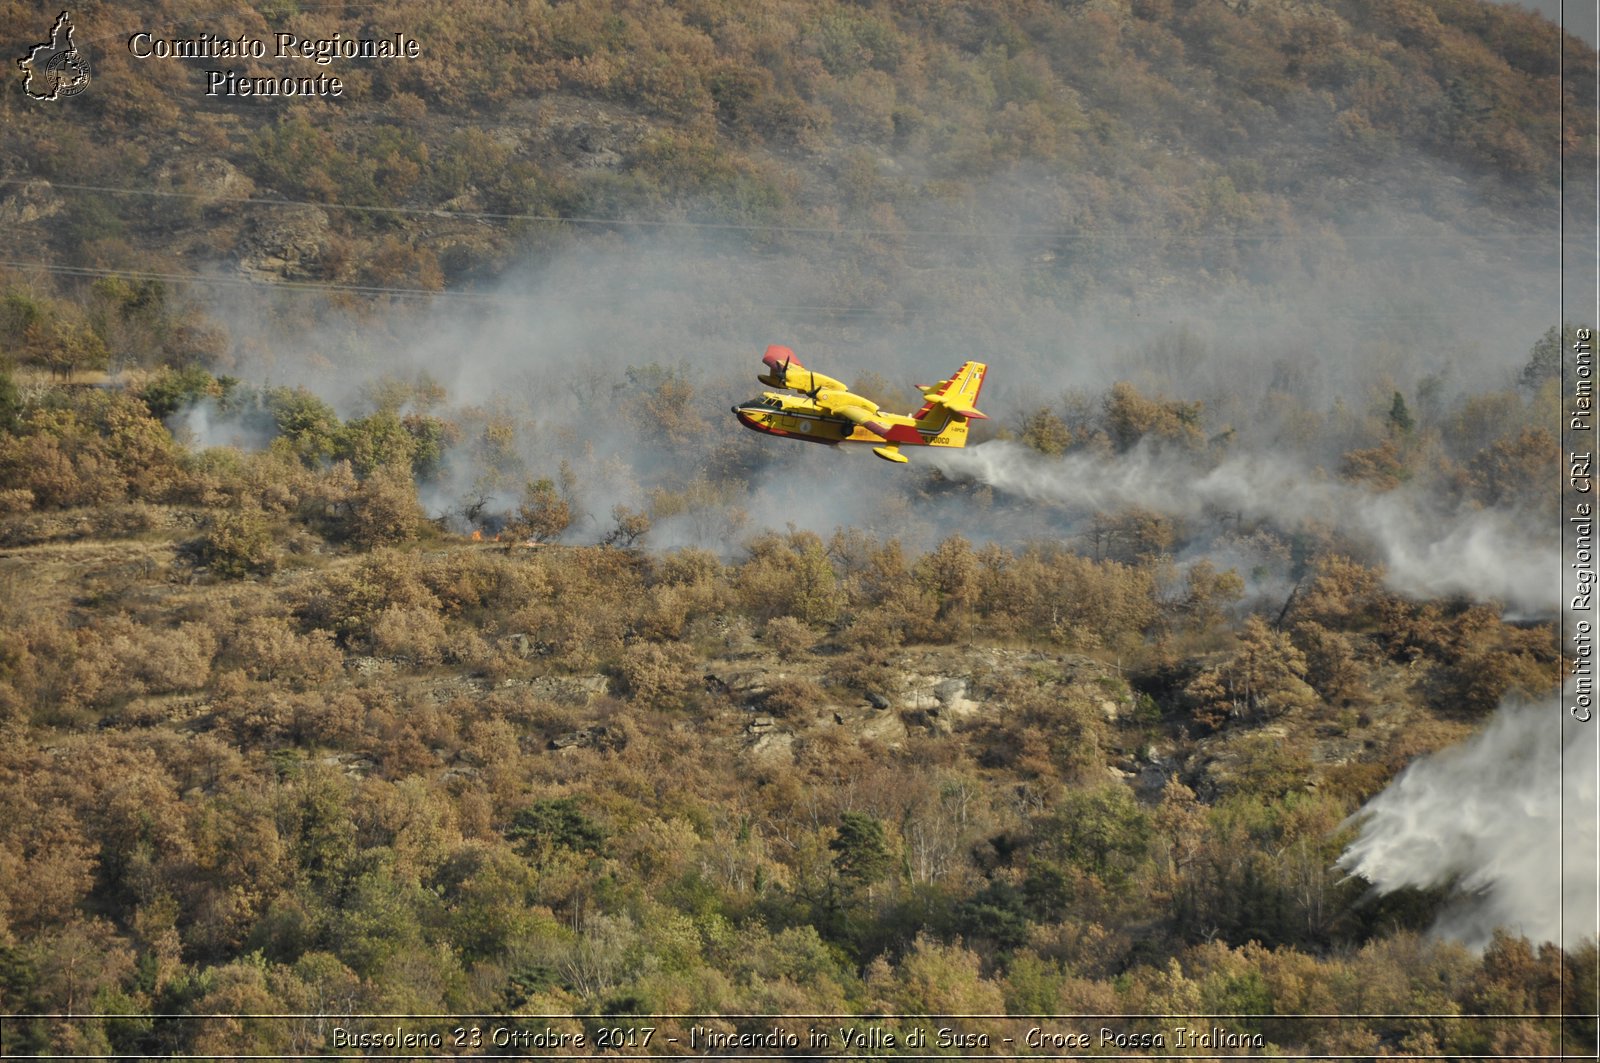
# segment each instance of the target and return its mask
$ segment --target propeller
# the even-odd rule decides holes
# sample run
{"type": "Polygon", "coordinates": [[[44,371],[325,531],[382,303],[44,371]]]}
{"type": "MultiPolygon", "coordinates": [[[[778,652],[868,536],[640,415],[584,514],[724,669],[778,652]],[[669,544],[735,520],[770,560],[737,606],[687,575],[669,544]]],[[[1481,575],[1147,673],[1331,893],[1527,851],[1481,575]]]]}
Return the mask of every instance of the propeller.
{"type": "MultiPolygon", "coordinates": [[[[809,398],[815,400],[820,389],[816,384],[815,375],[814,370],[808,370],[808,375],[811,386],[806,392],[809,398]]],[[[786,385],[790,366],[792,361],[792,354],[785,360],[783,370],[783,379],[786,385]]]]}

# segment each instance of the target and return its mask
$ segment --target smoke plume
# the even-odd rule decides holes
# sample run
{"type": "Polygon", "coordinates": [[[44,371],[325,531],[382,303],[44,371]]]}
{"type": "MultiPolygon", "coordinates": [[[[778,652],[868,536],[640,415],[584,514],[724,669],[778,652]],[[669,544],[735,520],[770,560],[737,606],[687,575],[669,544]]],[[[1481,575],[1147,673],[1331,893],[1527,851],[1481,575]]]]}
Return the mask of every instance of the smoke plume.
{"type": "Polygon", "coordinates": [[[1481,948],[1501,926],[1532,940],[1573,945],[1596,934],[1597,848],[1596,734],[1593,724],[1583,726],[1565,718],[1561,700],[1553,696],[1533,703],[1505,703],[1478,736],[1415,762],[1357,814],[1361,833],[1338,861],[1340,868],[1369,880],[1382,895],[1407,887],[1428,888],[1452,884],[1456,897],[1440,917],[1433,932],[1481,948]]]}
{"type": "Polygon", "coordinates": [[[1477,510],[1443,511],[1422,492],[1406,488],[1379,493],[1333,479],[1294,460],[1271,455],[1243,455],[1225,459],[1209,469],[1142,447],[1118,457],[1079,454],[1047,459],[1018,444],[998,440],[959,451],[938,452],[932,460],[949,476],[976,481],[1039,502],[1088,513],[1138,506],[1172,516],[1195,519],[1208,513],[1234,515],[1246,521],[1269,521],[1290,531],[1314,523],[1375,550],[1385,565],[1389,585],[1399,592],[1422,597],[1462,595],[1480,601],[1499,601],[1526,615],[1551,615],[1558,597],[1559,545],[1551,530],[1501,512],[1477,510]]]}

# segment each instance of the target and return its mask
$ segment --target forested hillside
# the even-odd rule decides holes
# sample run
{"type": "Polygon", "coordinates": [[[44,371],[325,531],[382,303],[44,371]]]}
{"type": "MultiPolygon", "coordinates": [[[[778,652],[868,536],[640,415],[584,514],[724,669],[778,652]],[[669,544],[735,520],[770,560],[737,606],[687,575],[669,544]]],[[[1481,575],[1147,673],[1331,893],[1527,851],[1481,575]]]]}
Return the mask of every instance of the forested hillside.
{"type": "MultiPolygon", "coordinates": [[[[805,228],[806,234],[760,229],[750,238],[819,254],[810,230],[871,236],[848,249],[877,268],[916,266],[919,229],[951,230],[977,242],[970,255],[1024,233],[1019,252],[1046,265],[1032,283],[1079,292],[1156,282],[1193,289],[1219,278],[1262,281],[1298,263],[1296,237],[1329,237],[1377,197],[1461,211],[1459,230],[1501,229],[1510,210],[1551,208],[1564,162],[1575,182],[1594,164],[1593,52],[1534,14],[1476,0],[1395,3],[1027,2],[881,4],[522,2],[487,0],[422,10],[411,4],[254,4],[201,16],[184,4],[102,5],[78,13],[95,87],[63,108],[36,107],[12,83],[6,99],[8,218],[72,265],[153,269],[222,262],[297,278],[425,288],[485,279],[561,229],[504,215],[584,218],[582,233],[673,219],[805,228]],[[305,73],[290,60],[137,60],[124,42],[139,30],[161,38],[411,34],[423,49],[418,60],[343,61],[326,66],[351,83],[343,98],[297,102],[206,97],[204,69],[225,65],[261,74],[305,73]],[[246,201],[282,199],[335,207],[293,215],[248,209],[246,201]],[[1439,203],[1464,179],[1477,203],[1439,203]],[[97,187],[68,191],[17,179],[97,187]]],[[[0,25],[5,54],[25,54],[43,8],[11,1],[0,25]]]]}
{"type": "MultiPolygon", "coordinates": [[[[1562,292],[1593,288],[1593,254],[1561,243],[1562,225],[1593,228],[1595,155],[1595,53],[1530,12],[1477,0],[1130,0],[861,3],[250,3],[219,11],[167,0],[72,9],[93,81],[72,99],[33,101],[8,77],[0,117],[0,642],[0,1012],[54,1015],[4,1022],[7,1053],[319,1054],[333,1020],[364,1013],[573,1015],[555,1028],[595,1032],[604,1014],[1107,1014],[1133,1034],[1215,1024],[1268,1054],[1515,1056],[1592,1050],[1598,957],[1592,930],[1560,934],[1561,898],[1517,892],[1490,851],[1393,880],[1349,859],[1362,808],[1410,765],[1552,698],[1570,667],[1556,629],[1563,350],[1586,322],[1562,292]],[[967,357],[991,364],[972,445],[903,466],[747,433],[731,418],[771,342],[895,410],[967,357]],[[125,45],[140,30],[157,37],[412,36],[420,57],[396,61],[140,60],[125,45]],[[204,70],[223,64],[262,75],[337,73],[339,99],[208,98],[204,70]],[[1474,935],[1485,897],[1517,925],[1474,935]]],[[[1495,775],[1536,835],[1553,808],[1543,750],[1495,775]]],[[[4,3],[0,51],[19,56],[48,35],[57,8],[4,3]]]]}

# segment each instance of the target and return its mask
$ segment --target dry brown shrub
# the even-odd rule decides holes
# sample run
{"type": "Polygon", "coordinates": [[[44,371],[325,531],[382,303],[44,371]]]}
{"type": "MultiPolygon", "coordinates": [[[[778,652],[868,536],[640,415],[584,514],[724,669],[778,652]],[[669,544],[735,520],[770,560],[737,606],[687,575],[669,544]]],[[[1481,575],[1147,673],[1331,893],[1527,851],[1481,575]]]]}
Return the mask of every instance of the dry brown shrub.
{"type": "MultiPolygon", "coordinates": [[[[892,666],[887,652],[870,646],[857,646],[830,660],[828,671],[830,681],[862,694],[876,694],[891,697],[900,683],[892,666]]],[[[848,632],[844,642],[849,645],[848,632]]]]}
{"type": "Polygon", "coordinates": [[[484,607],[499,610],[508,610],[532,599],[548,596],[551,592],[551,582],[541,554],[515,560],[497,559],[495,572],[496,580],[493,590],[483,601],[484,607]]]}
{"type": "Polygon", "coordinates": [[[295,702],[290,729],[290,737],[301,744],[342,749],[358,748],[365,733],[362,726],[364,707],[360,699],[352,692],[321,689],[308,692],[295,702]]]}
{"type": "Polygon", "coordinates": [[[945,539],[930,553],[917,561],[913,568],[917,584],[923,589],[925,600],[933,607],[923,613],[928,623],[921,625],[915,637],[920,641],[950,642],[964,638],[977,620],[976,612],[980,602],[980,590],[983,568],[969,541],[958,535],[945,539]]]}
{"type": "Polygon", "coordinates": [[[1370,667],[1362,658],[1363,641],[1347,634],[1331,630],[1313,621],[1305,621],[1296,625],[1292,633],[1296,645],[1304,651],[1306,664],[1306,681],[1330,704],[1344,704],[1371,699],[1369,687],[1370,667]]]}
{"type": "Polygon", "coordinates": [[[814,681],[801,677],[790,677],[776,680],[770,686],[760,703],[762,711],[778,717],[789,718],[801,717],[831,703],[827,693],[814,681]]]}
{"type": "Polygon", "coordinates": [[[381,765],[381,776],[390,779],[397,779],[420,773],[437,771],[441,765],[440,757],[426,740],[414,721],[391,716],[381,721],[374,719],[375,752],[381,765]]]}
{"type": "Polygon", "coordinates": [[[770,533],[759,536],[748,545],[750,557],[739,567],[735,581],[740,604],[745,612],[759,620],[781,615],[792,615],[808,623],[829,624],[835,619],[843,602],[843,596],[823,543],[814,533],[796,532],[786,536],[770,533]]]}
{"type": "Polygon", "coordinates": [[[252,504],[236,511],[221,511],[213,514],[208,522],[205,533],[192,545],[196,557],[215,574],[226,579],[239,579],[249,576],[267,576],[276,569],[280,554],[277,533],[268,524],[263,513],[252,504]]]}
{"type": "Polygon", "coordinates": [[[315,630],[308,634],[301,634],[285,619],[277,617],[256,617],[245,622],[228,636],[224,653],[225,660],[242,667],[250,678],[263,682],[292,684],[297,686],[322,682],[341,672],[342,657],[334,646],[331,634],[323,630],[315,630]]]}
{"type": "Polygon", "coordinates": [[[162,522],[158,510],[142,501],[96,511],[92,516],[95,534],[103,538],[122,538],[138,536],[157,527],[162,522]]]}
{"type": "Polygon", "coordinates": [[[714,553],[696,548],[683,548],[666,555],[656,562],[655,582],[679,586],[713,587],[720,583],[724,568],[714,553]]]}
{"type": "Polygon", "coordinates": [[[216,726],[231,736],[236,743],[247,746],[281,744],[292,730],[295,717],[295,703],[291,695],[268,687],[253,687],[234,696],[216,699],[212,705],[216,726]]]}
{"type": "Polygon", "coordinates": [[[363,789],[363,799],[356,813],[357,828],[364,840],[389,847],[396,854],[396,869],[409,878],[426,880],[461,842],[451,803],[416,776],[393,783],[374,780],[363,789]]]}
{"type": "Polygon", "coordinates": [[[0,617],[0,625],[8,635],[0,640],[0,674],[11,686],[24,706],[55,696],[63,684],[65,670],[75,654],[77,643],[72,633],[56,616],[47,615],[17,615],[0,617]]]}
{"type": "Polygon", "coordinates": [[[239,490],[265,512],[276,515],[288,514],[299,509],[305,499],[314,494],[318,475],[300,462],[285,454],[270,450],[246,457],[238,480],[239,490]]]}
{"type": "Polygon", "coordinates": [[[1377,762],[1351,762],[1343,764],[1328,765],[1322,771],[1320,786],[1321,791],[1343,802],[1347,809],[1354,810],[1358,808],[1374,795],[1384,789],[1393,778],[1393,773],[1388,765],[1377,762]]]}
{"type": "Polygon", "coordinates": [[[637,704],[654,709],[672,709],[681,707],[698,682],[697,662],[681,647],[639,643],[625,648],[619,670],[626,695],[637,704]]]}
{"type": "Polygon", "coordinates": [[[440,647],[443,660],[463,667],[492,672],[491,677],[503,678],[514,666],[513,661],[500,652],[471,628],[453,628],[447,630],[440,647]]]}
{"type": "MultiPolygon", "coordinates": [[[[75,911],[93,887],[97,862],[95,848],[81,833],[81,826],[67,824],[62,816],[46,816],[35,821],[24,837],[9,837],[6,845],[0,845],[0,877],[11,883],[27,883],[27,889],[8,889],[0,893],[0,909],[12,930],[25,934],[55,923],[66,913],[75,911]]],[[[22,808],[12,803],[12,816],[21,814],[22,808]]]]}
{"type": "Polygon", "coordinates": [[[35,435],[21,438],[0,438],[0,481],[12,488],[30,491],[35,508],[55,509],[108,504],[120,501],[125,497],[120,479],[104,460],[92,453],[70,454],[61,439],[51,435],[35,435]]]}
{"type": "Polygon", "coordinates": [[[93,627],[80,629],[76,632],[77,652],[69,668],[64,700],[69,707],[103,707],[117,700],[145,693],[144,686],[128,663],[137,661],[140,651],[137,627],[125,617],[117,616],[93,627]]]}
{"type": "Polygon", "coordinates": [[[635,824],[611,843],[612,851],[625,865],[638,870],[647,885],[657,887],[679,878],[689,869],[700,840],[693,826],[684,818],[676,817],[665,820],[653,816],[635,824]]]}
{"type": "Polygon", "coordinates": [[[381,655],[403,657],[417,664],[434,665],[441,661],[447,633],[443,621],[429,608],[390,606],[379,614],[372,627],[372,640],[374,652],[381,655]]]}
{"type": "Polygon", "coordinates": [[[763,634],[763,641],[778,657],[780,661],[789,662],[805,655],[813,648],[818,640],[818,635],[810,626],[791,616],[774,617],[766,623],[763,634]]]}
{"type": "Polygon", "coordinates": [[[301,514],[343,534],[342,518],[348,515],[350,505],[360,486],[350,462],[340,459],[312,477],[301,499],[301,514]]]}
{"type": "Polygon", "coordinates": [[[136,665],[136,671],[150,693],[163,694],[196,690],[205,685],[217,650],[217,636],[207,625],[191,622],[182,624],[176,630],[143,629],[143,648],[136,665]]]}
{"type": "Polygon", "coordinates": [[[1299,593],[1292,604],[1293,616],[1315,621],[1334,630],[1360,630],[1371,625],[1378,606],[1389,597],[1382,584],[1383,572],[1379,569],[1371,568],[1342,555],[1324,555],[1316,562],[1316,576],[1299,593]]]}
{"type": "Polygon", "coordinates": [[[504,559],[486,553],[457,551],[422,564],[420,575],[424,583],[440,602],[440,610],[448,617],[484,608],[500,591],[502,586],[513,579],[519,567],[504,559]]]}
{"type": "Polygon", "coordinates": [[[345,531],[351,542],[362,550],[407,542],[418,535],[426,519],[417,500],[415,483],[408,468],[386,465],[375,469],[355,492],[349,503],[349,512],[345,522],[345,531]]]}
{"type": "Polygon", "coordinates": [[[311,589],[296,611],[308,626],[332,631],[345,645],[362,645],[370,642],[373,625],[385,609],[394,606],[438,610],[439,602],[422,579],[422,565],[416,555],[404,551],[384,549],[376,551],[353,566],[340,569],[329,575],[321,586],[311,589]]]}
{"type": "Polygon", "coordinates": [[[622,653],[624,630],[619,618],[599,610],[593,612],[567,611],[547,603],[518,611],[510,627],[519,633],[525,633],[536,646],[538,656],[563,670],[574,673],[591,673],[604,661],[616,658],[622,653]]]}
{"type": "Polygon", "coordinates": [[[570,502],[559,494],[551,479],[527,482],[519,507],[506,523],[502,533],[503,537],[514,540],[530,540],[537,543],[549,543],[558,538],[572,522],[573,517],[570,502]]]}
{"type": "Polygon", "coordinates": [[[1376,491],[1382,492],[1394,489],[1409,475],[1405,465],[1405,458],[1395,440],[1390,439],[1373,448],[1351,450],[1342,457],[1339,472],[1341,477],[1351,482],[1367,486],[1376,491]]]}
{"type": "Polygon", "coordinates": [[[1104,401],[1106,428],[1121,450],[1127,450],[1147,436],[1163,444],[1172,444],[1191,450],[1205,441],[1201,423],[1202,403],[1146,398],[1129,382],[1117,382],[1104,401]]]}
{"type": "Polygon", "coordinates": [[[243,668],[218,668],[211,685],[211,693],[214,698],[221,700],[241,696],[250,688],[251,680],[243,668]]]}
{"type": "Polygon", "coordinates": [[[0,516],[7,516],[24,514],[30,512],[34,508],[35,500],[32,490],[25,488],[0,489],[0,516]]]}
{"type": "Polygon", "coordinates": [[[682,638],[687,625],[697,614],[694,590],[686,588],[668,585],[657,585],[647,591],[642,601],[638,602],[639,615],[631,628],[638,638],[653,642],[674,641],[682,638]]]}

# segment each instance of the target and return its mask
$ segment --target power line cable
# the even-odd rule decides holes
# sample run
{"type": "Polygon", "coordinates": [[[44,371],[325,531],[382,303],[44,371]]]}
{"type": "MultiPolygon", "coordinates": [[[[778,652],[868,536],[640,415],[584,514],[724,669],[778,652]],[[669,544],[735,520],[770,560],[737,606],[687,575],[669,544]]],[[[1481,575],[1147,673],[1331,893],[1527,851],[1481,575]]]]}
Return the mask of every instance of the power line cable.
{"type": "MultiPolygon", "coordinates": [[[[0,260],[0,267],[70,277],[119,278],[250,289],[268,294],[309,294],[328,293],[510,305],[539,305],[549,299],[506,292],[480,292],[458,289],[429,289],[316,281],[264,280],[242,277],[66,265],[53,263],[0,260]]],[[[698,299],[694,305],[705,310],[763,312],[817,320],[845,318],[911,318],[925,316],[927,310],[912,306],[859,306],[816,304],[708,304],[698,299]]],[[[1439,316],[1431,311],[1389,311],[1324,310],[1324,314],[1344,321],[1392,323],[1410,321],[1432,322],[1439,316]]],[[[614,298],[587,300],[560,295],[563,305],[592,309],[621,307],[629,304],[614,298]]],[[[1149,313],[1097,314],[1100,320],[1146,321],[1154,318],[1149,313]]]]}
{"type": "MultiPolygon", "coordinates": [[[[53,263],[0,260],[0,267],[73,277],[118,278],[253,289],[269,293],[284,291],[302,293],[329,292],[373,296],[384,296],[530,305],[544,301],[536,297],[503,292],[476,292],[458,289],[430,289],[315,281],[264,281],[250,278],[66,265],[53,263]]],[[[917,312],[906,308],[796,304],[791,305],[749,304],[745,309],[787,314],[826,316],[903,316],[917,312]]],[[[619,300],[592,300],[587,305],[621,306],[619,300]]]]}
{"type": "MultiPolygon", "coordinates": [[[[1181,243],[1199,239],[1223,242],[1265,242],[1277,239],[1319,238],[1315,230],[1304,233],[1163,232],[1143,233],[1101,229],[1049,229],[968,231],[945,229],[838,227],[552,214],[458,210],[439,207],[368,205],[336,201],[297,200],[284,198],[215,196],[193,192],[58,182],[43,178],[0,177],[0,185],[46,184],[49,188],[112,195],[141,196],[272,207],[308,207],[390,215],[493,221],[517,221],[594,226],[771,233],[794,235],[889,237],[931,237],[956,240],[1025,239],[1040,241],[1102,240],[1111,243],[1122,241],[1167,241],[1181,243]]],[[[1546,241],[1544,235],[1523,230],[1470,234],[1470,239],[1525,242],[1542,246],[1546,241]]],[[[1343,241],[1415,241],[1415,233],[1395,231],[1336,234],[1343,241]]]]}

